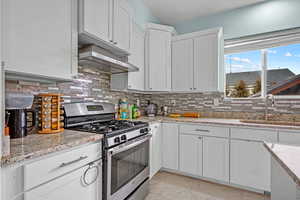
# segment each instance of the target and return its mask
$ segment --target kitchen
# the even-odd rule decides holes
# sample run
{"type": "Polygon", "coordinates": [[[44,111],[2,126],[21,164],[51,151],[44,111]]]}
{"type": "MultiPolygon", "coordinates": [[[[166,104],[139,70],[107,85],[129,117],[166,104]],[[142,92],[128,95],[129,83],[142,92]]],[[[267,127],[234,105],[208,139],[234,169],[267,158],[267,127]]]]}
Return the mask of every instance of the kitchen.
{"type": "Polygon", "coordinates": [[[299,199],[299,165],[297,153],[300,145],[300,108],[299,87],[300,24],[297,16],[300,4],[297,0],[280,0],[214,1],[134,0],[29,0],[25,1],[11,0],[0,0],[1,10],[0,26],[1,94],[1,150],[0,187],[1,199],[7,200],[42,199],[86,199],[90,200],[157,199],[279,199],[299,199]]]}

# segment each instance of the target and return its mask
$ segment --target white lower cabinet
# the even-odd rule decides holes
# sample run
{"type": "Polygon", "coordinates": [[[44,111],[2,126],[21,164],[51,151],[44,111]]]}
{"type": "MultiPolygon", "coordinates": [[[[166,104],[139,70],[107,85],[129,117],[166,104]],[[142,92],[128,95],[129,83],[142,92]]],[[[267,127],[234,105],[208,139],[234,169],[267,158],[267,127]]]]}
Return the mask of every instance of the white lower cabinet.
{"type": "Polygon", "coordinates": [[[85,179],[84,175],[88,167],[86,167],[75,171],[55,180],[48,183],[37,188],[25,193],[24,200],[55,200],[62,199],[83,200],[81,199],[88,200],[102,200],[102,190],[101,192],[102,183],[101,185],[102,180],[97,178],[101,172],[99,169],[99,171],[91,169],[91,172],[87,171],[85,179]],[[84,182],[84,178],[85,180],[87,183],[84,182]]]}
{"type": "Polygon", "coordinates": [[[204,137],[203,137],[203,176],[209,178],[221,181],[228,182],[229,180],[229,139],[227,138],[204,137]]]}
{"type": "Polygon", "coordinates": [[[165,123],[163,124],[162,145],[162,157],[163,161],[162,164],[163,168],[169,169],[172,170],[178,170],[178,157],[179,153],[178,149],[179,139],[178,126],[177,124],[165,123]]]}
{"type": "Polygon", "coordinates": [[[202,138],[201,136],[193,135],[189,135],[181,134],[180,137],[179,165],[179,169],[181,172],[188,173],[188,174],[202,176],[202,138]]]}
{"type": "Polygon", "coordinates": [[[159,123],[154,123],[156,124],[151,124],[150,126],[152,137],[150,141],[150,178],[151,178],[161,169],[162,165],[162,153],[161,148],[162,139],[161,128],[161,124],[159,123]]]}
{"type": "Polygon", "coordinates": [[[299,131],[279,131],[279,143],[283,144],[292,145],[300,146],[300,138],[299,131]]]}
{"type": "Polygon", "coordinates": [[[237,140],[231,140],[231,154],[230,160],[231,164],[230,173],[231,174],[230,181],[231,183],[245,186],[262,190],[266,191],[270,191],[270,168],[271,170],[270,161],[270,155],[264,147],[262,142],[249,141],[237,140]]]}

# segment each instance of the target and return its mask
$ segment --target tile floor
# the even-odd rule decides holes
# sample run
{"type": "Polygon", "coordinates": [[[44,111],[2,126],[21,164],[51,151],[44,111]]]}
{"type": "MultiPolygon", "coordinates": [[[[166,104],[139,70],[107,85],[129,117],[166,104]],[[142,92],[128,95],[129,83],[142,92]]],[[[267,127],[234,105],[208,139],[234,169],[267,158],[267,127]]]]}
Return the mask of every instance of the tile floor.
{"type": "Polygon", "coordinates": [[[164,172],[160,172],[151,180],[150,187],[150,192],[146,199],[147,200],[270,200],[270,197],[246,191],[233,188],[199,180],[191,178],[173,174],[164,172]]]}

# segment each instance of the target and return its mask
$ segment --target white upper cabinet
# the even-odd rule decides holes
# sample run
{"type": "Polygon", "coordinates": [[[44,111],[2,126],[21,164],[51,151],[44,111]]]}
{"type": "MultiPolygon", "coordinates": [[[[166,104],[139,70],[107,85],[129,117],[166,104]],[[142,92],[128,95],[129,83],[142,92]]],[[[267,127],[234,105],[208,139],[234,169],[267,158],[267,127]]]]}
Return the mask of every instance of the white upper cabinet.
{"type": "Polygon", "coordinates": [[[172,44],[172,87],[174,91],[193,91],[193,39],[184,39],[182,40],[174,41],[172,44]]]}
{"type": "Polygon", "coordinates": [[[126,55],[130,54],[131,41],[132,27],[132,10],[127,0],[79,0],[79,40],[80,44],[94,44],[111,51],[119,55],[126,55]]]}
{"type": "Polygon", "coordinates": [[[132,20],[131,9],[127,0],[113,0],[114,4],[113,29],[113,41],[116,46],[128,52],[130,52],[132,25],[132,20]]]}
{"type": "Polygon", "coordinates": [[[213,29],[177,36],[173,38],[172,45],[172,91],[192,91],[199,92],[220,91],[224,91],[224,74],[223,43],[223,33],[221,28],[213,29]]]}
{"type": "Polygon", "coordinates": [[[70,80],[73,76],[77,74],[77,22],[76,18],[77,4],[77,0],[53,0],[49,1],[43,0],[28,0],[24,1],[14,0],[5,0],[3,3],[3,10],[4,22],[3,37],[4,46],[3,53],[3,60],[5,63],[5,70],[12,73],[30,76],[36,76],[53,79],[66,79],[70,80]]]}
{"type": "Polygon", "coordinates": [[[146,90],[153,91],[171,91],[171,42],[172,34],[174,33],[174,29],[172,27],[154,24],[149,24],[146,34],[146,63],[145,61],[146,67],[146,71],[145,82],[146,90]]]}
{"type": "Polygon", "coordinates": [[[110,33],[110,13],[111,15],[110,10],[112,6],[112,0],[80,0],[79,3],[80,8],[79,17],[80,22],[79,25],[79,33],[83,33],[95,38],[105,40],[103,41],[109,42],[110,38],[111,38],[110,33]]]}
{"type": "Polygon", "coordinates": [[[144,85],[145,79],[145,72],[144,68],[145,60],[145,33],[137,24],[133,23],[131,54],[129,57],[129,62],[139,68],[139,71],[135,72],[129,72],[128,75],[128,89],[137,90],[143,91],[145,89],[144,85]]]}

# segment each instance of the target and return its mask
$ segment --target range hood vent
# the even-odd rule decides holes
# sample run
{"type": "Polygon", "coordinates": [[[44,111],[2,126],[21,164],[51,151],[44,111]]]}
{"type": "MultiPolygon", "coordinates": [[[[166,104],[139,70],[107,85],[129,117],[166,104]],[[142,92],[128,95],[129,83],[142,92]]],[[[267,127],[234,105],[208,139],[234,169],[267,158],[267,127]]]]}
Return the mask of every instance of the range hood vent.
{"type": "Polygon", "coordinates": [[[84,66],[91,66],[95,67],[100,68],[101,71],[108,72],[114,74],[125,73],[130,72],[134,72],[139,70],[139,68],[129,63],[128,62],[128,58],[126,57],[118,57],[109,52],[108,51],[94,45],[89,46],[85,47],[79,49],[79,65],[84,66]]]}

